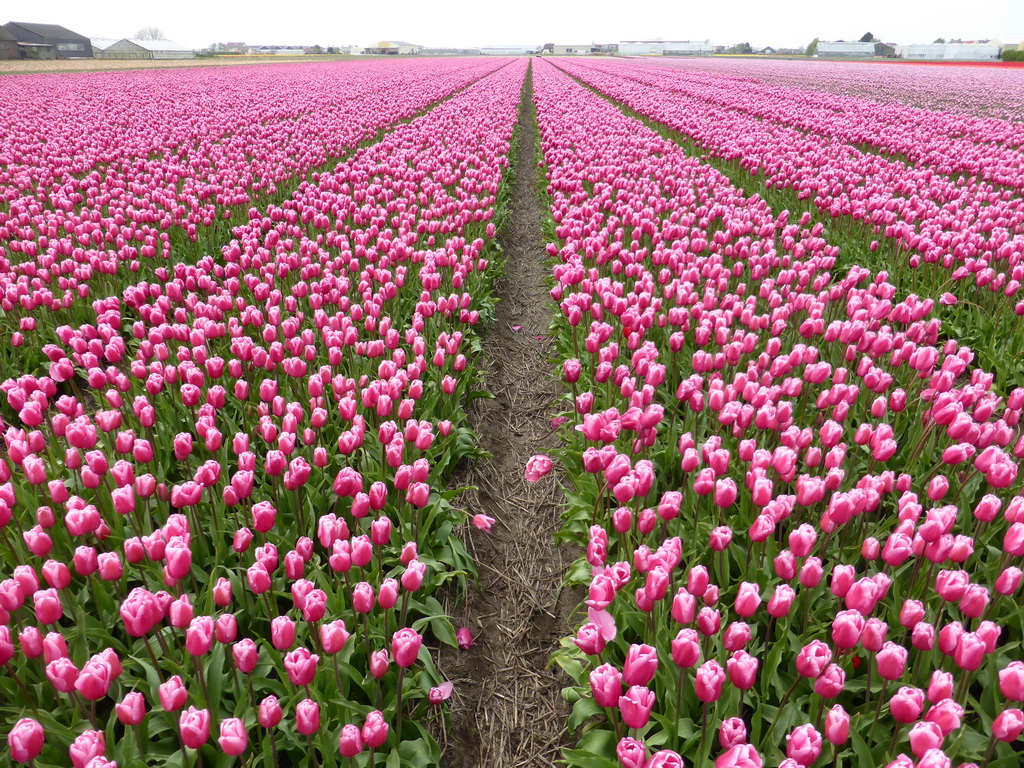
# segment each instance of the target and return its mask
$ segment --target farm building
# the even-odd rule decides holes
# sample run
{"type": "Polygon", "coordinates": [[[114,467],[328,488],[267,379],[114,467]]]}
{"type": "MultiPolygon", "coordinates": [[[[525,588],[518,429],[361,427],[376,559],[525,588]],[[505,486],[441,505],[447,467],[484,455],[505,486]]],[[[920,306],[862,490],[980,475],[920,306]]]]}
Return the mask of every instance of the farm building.
{"type": "Polygon", "coordinates": [[[690,55],[710,55],[714,53],[715,47],[711,42],[706,41],[620,41],[618,45],[618,54],[623,55],[667,55],[671,56],[690,55]]]}
{"type": "Polygon", "coordinates": [[[491,47],[484,47],[479,50],[482,55],[501,56],[516,56],[529,55],[535,51],[524,46],[493,46],[491,47]]]}
{"type": "Polygon", "coordinates": [[[421,46],[402,41],[389,41],[385,40],[377,43],[373,46],[367,48],[367,53],[382,55],[415,55],[421,53],[421,46]]]}
{"type": "Polygon", "coordinates": [[[93,51],[94,58],[100,59],[113,58],[106,55],[108,49],[113,45],[119,41],[114,38],[90,38],[90,41],[93,51]]]}
{"type": "Polygon", "coordinates": [[[592,53],[594,49],[593,44],[553,44],[553,51],[554,55],[583,55],[592,53]]]}
{"type": "Polygon", "coordinates": [[[18,42],[14,35],[2,27],[0,27],[0,60],[15,59],[19,58],[18,42]]]}
{"type": "Polygon", "coordinates": [[[284,46],[263,45],[259,46],[251,46],[247,49],[246,54],[251,55],[266,56],[271,55],[294,56],[300,56],[305,55],[305,51],[302,47],[292,46],[284,46]]]}
{"type": "Polygon", "coordinates": [[[885,57],[894,57],[896,52],[896,45],[891,43],[886,43],[879,42],[874,43],[876,56],[885,57]]]}
{"type": "Polygon", "coordinates": [[[816,49],[816,55],[820,57],[835,58],[873,58],[875,54],[875,44],[868,42],[834,42],[820,41],[816,49]]]}
{"type": "Polygon", "coordinates": [[[160,60],[183,59],[195,59],[195,52],[169,40],[148,40],[132,38],[127,38],[120,40],[106,48],[102,57],[108,59],[156,59],[160,60]]]}
{"type": "Polygon", "coordinates": [[[424,47],[420,49],[420,54],[430,56],[477,56],[481,55],[481,49],[477,48],[432,47],[424,47]]]}
{"type": "Polygon", "coordinates": [[[754,53],[758,55],[777,55],[778,51],[776,48],[769,46],[763,48],[755,50],[754,53]]]}
{"type": "Polygon", "coordinates": [[[897,46],[896,53],[906,59],[929,60],[953,60],[968,61],[991,60],[999,58],[1001,51],[999,44],[987,43],[947,43],[945,44],[922,44],[897,46]]]}
{"type": "Polygon", "coordinates": [[[994,39],[988,42],[998,45],[1002,52],[1009,52],[1024,51],[1024,39],[1020,38],[1002,38],[1000,39],[994,39]]]}
{"type": "Polygon", "coordinates": [[[78,34],[58,25],[15,22],[10,22],[3,27],[18,41],[22,58],[55,58],[59,59],[78,58],[93,58],[93,52],[89,38],[78,34]],[[43,48],[50,48],[52,51],[44,51],[43,48]]]}

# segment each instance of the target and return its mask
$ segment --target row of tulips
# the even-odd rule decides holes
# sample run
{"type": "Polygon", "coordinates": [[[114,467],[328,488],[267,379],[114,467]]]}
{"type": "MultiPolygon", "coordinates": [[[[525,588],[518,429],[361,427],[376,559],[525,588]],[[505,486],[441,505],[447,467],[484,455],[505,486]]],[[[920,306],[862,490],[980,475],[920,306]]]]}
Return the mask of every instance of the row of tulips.
{"type": "MultiPolygon", "coordinates": [[[[679,88],[690,95],[700,92],[716,104],[803,131],[895,157],[914,167],[928,169],[954,179],[963,175],[965,182],[982,181],[1015,190],[1024,189],[1024,161],[1020,152],[1024,142],[1015,122],[966,115],[961,112],[942,113],[898,103],[882,104],[866,98],[828,93],[815,89],[786,87],[757,80],[732,80],[728,92],[710,90],[722,77],[668,62],[665,66],[671,70],[679,88]]],[[[908,78],[892,78],[900,82],[908,78]]]]}
{"type": "Polygon", "coordinates": [[[1018,122],[1024,119],[1024,106],[1020,98],[1020,75],[1018,67],[983,64],[969,69],[951,62],[936,66],[931,62],[907,66],[902,63],[819,61],[809,68],[803,61],[787,59],[701,58],[687,63],[688,67],[736,78],[759,81],[769,85],[781,85],[867,99],[880,105],[901,104],[940,113],[951,112],[966,116],[1018,122]]]}
{"type": "Polygon", "coordinates": [[[405,120],[500,67],[504,61],[426,60],[265,66],[233,70],[219,69],[92,73],[5,78],[0,90],[10,118],[0,128],[0,300],[5,315],[0,325],[6,351],[6,363],[37,363],[38,345],[25,344],[25,337],[37,329],[49,333],[59,325],[89,322],[82,312],[91,301],[118,294],[126,282],[154,279],[155,270],[217,252],[253,205],[280,202],[313,171],[328,170],[363,144],[375,142],[383,129],[405,120]],[[43,105],[38,94],[52,94],[43,105]]]}
{"type": "MultiPolygon", "coordinates": [[[[963,152],[956,158],[959,168],[971,167],[969,178],[945,176],[930,165],[911,165],[899,159],[862,150],[846,140],[854,131],[836,128],[832,137],[828,123],[843,124],[828,108],[802,121],[793,119],[793,99],[778,96],[785,89],[723,87],[726,78],[693,79],[684,71],[633,62],[625,64],[567,61],[559,66],[583,81],[691,141],[697,152],[706,153],[735,179],[754,176],[763,194],[779,194],[792,209],[826,218],[830,240],[867,255],[880,270],[899,264],[900,288],[960,307],[948,309],[957,319],[957,333],[981,348],[989,365],[1013,359],[1019,383],[1024,383],[1024,367],[1016,360],[1024,351],[1016,340],[1024,303],[1019,295],[1024,268],[1024,199],[1015,191],[984,180],[991,168],[1020,164],[1005,157],[1019,151],[1002,146],[965,142],[977,151],[963,152]],[[995,347],[990,339],[1010,339],[995,347]]],[[[936,123],[951,126],[956,121],[936,118],[936,123]]]]}
{"type": "MultiPolygon", "coordinates": [[[[585,728],[578,747],[565,755],[571,766],[657,768],[687,764],[720,768],[828,765],[1019,765],[1018,739],[1024,726],[1019,595],[1024,539],[1020,421],[1024,390],[1001,391],[992,374],[972,365],[974,353],[946,336],[932,298],[898,294],[888,275],[853,266],[842,276],[832,273],[842,253],[806,211],[795,221],[757,196],[746,196],[723,175],[559,71],[561,66],[605,87],[629,89],[642,65],[560,62],[535,66],[535,98],[551,215],[552,298],[559,306],[554,330],[570,409],[560,419],[566,444],[558,456],[570,477],[564,535],[587,549],[568,577],[586,588],[586,619],[555,658],[577,683],[565,692],[574,705],[570,724],[585,728]]],[[[538,456],[527,469],[527,477],[542,483],[551,460],[538,456]]],[[[680,106],[670,93],[665,110],[680,106]]]]}
{"type": "MultiPolygon", "coordinates": [[[[467,631],[455,632],[434,593],[442,586],[463,587],[474,566],[453,528],[469,521],[446,486],[455,462],[478,452],[464,406],[475,393],[478,331],[492,311],[489,262],[526,64],[504,62],[497,72],[356,152],[330,173],[316,174],[280,205],[254,208],[219,254],[157,268],[154,279],[127,284],[85,306],[91,321],[28,337],[48,362],[4,383],[4,454],[0,467],[0,715],[13,761],[82,766],[244,761],[269,765],[434,766],[441,757],[427,724],[454,689],[437,675],[429,644],[470,645],[467,631]]],[[[487,531],[493,520],[477,514],[471,522],[487,531]]]]}

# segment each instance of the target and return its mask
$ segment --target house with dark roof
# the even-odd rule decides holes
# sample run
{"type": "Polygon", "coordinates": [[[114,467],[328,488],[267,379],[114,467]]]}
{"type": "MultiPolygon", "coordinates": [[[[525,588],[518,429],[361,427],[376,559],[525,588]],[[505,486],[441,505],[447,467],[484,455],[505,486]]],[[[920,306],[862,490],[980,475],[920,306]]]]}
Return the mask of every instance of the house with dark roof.
{"type": "Polygon", "coordinates": [[[59,25],[16,22],[8,22],[3,28],[13,35],[20,45],[22,57],[29,57],[28,48],[51,47],[53,56],[37,56],[41,58],[56,58],[60,59],[79,58],[93,58],[93,51],[89,38],[69,30],[59,25]]]}
{"type": "Polygon", "coordinates": [[[2,27],[0,27],[0,60],[16,59],[19,58],[18,42],[16,37],[11,33],[2,27]]]}

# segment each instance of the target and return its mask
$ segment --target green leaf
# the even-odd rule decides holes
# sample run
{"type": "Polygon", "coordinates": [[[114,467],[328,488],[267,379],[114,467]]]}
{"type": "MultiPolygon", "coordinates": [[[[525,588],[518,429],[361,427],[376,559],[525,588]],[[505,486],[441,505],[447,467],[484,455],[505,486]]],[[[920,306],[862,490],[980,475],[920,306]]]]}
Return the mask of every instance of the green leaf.
{"type": "Polygon", "coordinates": [[[604,713],[604,708],[596,703],[593,698],[588,697],[578,698],[568,719],[567,726],[570,732],[576,731],[582,723],[593,717],[604,713]]]}

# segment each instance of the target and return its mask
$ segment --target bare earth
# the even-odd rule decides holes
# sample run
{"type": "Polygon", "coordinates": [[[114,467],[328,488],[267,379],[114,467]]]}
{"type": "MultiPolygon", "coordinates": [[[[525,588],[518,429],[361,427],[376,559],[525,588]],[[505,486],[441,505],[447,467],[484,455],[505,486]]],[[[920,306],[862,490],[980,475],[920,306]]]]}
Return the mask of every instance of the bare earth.
{"type": "Polygon", "coordinates": [[[561,387],[553,378],[547,333],[552,305],[544,280],[548,273],[537,190],[538,170],[535,160],[536,128],[530,90],[520,107],[519,142],[511,209],[498,236],[505,255],[504,275],[495,283],[499,301],[496,324],[485,341],[485,384],[495,399],[474,401],[473,426],[492,458],[476,463],[464,481],[479,488],[461,500],[471,513],[485,513],[497,519],[490,535],[471,529],[468,545],[479,566],[479,581],[465,606],[450,606],[477,639],[470,651],[443,650],[438,666],[457,686],[451,714],[452,732],[445,734],[445,768],[543,768],[554,766],[562,748],[572,744],[564,729],[568,710],[561,697],[561,687],[571,682],[558,668],[545,668],[561,637],[569,634],[568,615],[581,597],[561,588],[573,555],[572,549],[555,544],[562,494],[556,472],[535,484],[525,481],[524,469],[529,456],[550,450],[558,444],[550,423],[561,387]]]}

